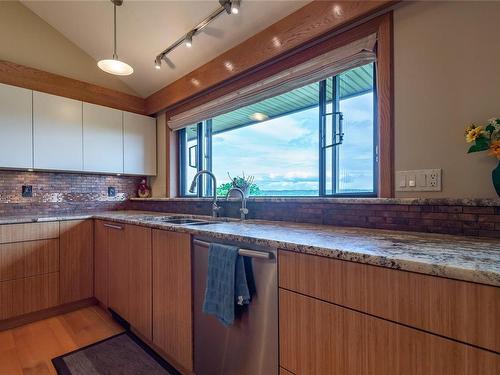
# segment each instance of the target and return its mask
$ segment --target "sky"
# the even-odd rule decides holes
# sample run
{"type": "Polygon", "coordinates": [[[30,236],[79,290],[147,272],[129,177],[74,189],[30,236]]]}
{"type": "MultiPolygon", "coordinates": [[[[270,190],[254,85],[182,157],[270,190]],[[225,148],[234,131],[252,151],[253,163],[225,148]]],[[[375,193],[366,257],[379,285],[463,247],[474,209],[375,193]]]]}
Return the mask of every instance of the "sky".
{"type": "MultiPolygon", "coordinates": [[[[288,190],[317,192],[319,176],[318,134],[318,107],[242,128],[218,134],[213,136],[213,170],[220,184],[229,181],[228,172],[232,177],[241,176],[243,171],[248,175],[253,175],[259,188],[265,191],[288,190]]],[[[346,191],[353,189],[372,189],[373,177],[372,173],[373,147],[373,97],[371,93],[341,101],[340,109],[344,114],[344,143],[341,147],[339,163],[340,175],[340,187],[346,191]]]]}

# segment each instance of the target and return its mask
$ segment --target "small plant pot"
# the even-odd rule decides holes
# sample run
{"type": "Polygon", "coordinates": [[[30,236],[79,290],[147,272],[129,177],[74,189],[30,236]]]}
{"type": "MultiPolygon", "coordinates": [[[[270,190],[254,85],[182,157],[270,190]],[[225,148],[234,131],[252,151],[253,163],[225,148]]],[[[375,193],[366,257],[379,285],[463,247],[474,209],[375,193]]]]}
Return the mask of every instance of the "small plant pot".
{"type": "MultiPolygon", "coordinates": [[[[241,198],[241,196],[239,192],[235,191],[231,191],[229,195],[229,198],[241,198]]],[[[243,191],[245,198],[248,198],[250,194],[250,190],[249,187],[245,187],[247,188],[239,188],[243,191]]]]}

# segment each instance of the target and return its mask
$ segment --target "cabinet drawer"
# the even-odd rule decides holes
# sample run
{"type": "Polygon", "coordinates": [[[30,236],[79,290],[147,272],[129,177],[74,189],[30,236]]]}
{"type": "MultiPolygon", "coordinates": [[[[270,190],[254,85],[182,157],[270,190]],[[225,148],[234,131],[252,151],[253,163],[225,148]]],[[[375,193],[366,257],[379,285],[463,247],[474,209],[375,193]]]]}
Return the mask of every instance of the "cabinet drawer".
{"type": "Polygon", "coordinates": [[[34,223],[14,224],[0,225],[0,244],[5,243],[28,241],[57,238],[59,237],[59,222],[47,222],[43,223],[34,223]]]}
{"type": "Polygon", "coordinates": [[[432,374],[447,375],[495,375],[500,371],[500,355],[417,330],[285,290],[280,289],[280,366],[297,375],[335,374],[340,375],[428,375],[432,374]]]}
{"type": "Polygon", "coordinates": [[[495,351],[500,353],[500,288],[438,277],[315,256],[283,251],[279,251],[279,286],[284,288],[374,315],[495,351]]]}
{"type": "Polygon", "coordinates": [[[0,281],[13,280],[33,276],[59,271],[59,241],[56,239],[46,240],[10,243],[4,244],[0,244],[0,281]]]}
{"type": "Polygon", "coordinates": [[[15,280],[0,282],[0,320],[6,319],[56,306],[59,302],[59,272],[15,280]]]}

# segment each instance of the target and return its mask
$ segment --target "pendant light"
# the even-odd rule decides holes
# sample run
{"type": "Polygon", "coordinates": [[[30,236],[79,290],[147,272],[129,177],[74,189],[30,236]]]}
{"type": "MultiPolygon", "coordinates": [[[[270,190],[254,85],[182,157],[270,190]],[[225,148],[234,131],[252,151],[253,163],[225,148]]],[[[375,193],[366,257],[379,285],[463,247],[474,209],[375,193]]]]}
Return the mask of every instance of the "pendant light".
{"type": "Polygon", "coordinates": [[[124,62],[119,60],[116,51],[116,6],[121,6],[124,0],[110,0],[113,4],[114,14],[114,47],[112,59],[108,59],[100,60],[97,64],[100,69],[108,73],[116,75],[124,76],[132,74],[134,70],[131,66],[124,62]]]}

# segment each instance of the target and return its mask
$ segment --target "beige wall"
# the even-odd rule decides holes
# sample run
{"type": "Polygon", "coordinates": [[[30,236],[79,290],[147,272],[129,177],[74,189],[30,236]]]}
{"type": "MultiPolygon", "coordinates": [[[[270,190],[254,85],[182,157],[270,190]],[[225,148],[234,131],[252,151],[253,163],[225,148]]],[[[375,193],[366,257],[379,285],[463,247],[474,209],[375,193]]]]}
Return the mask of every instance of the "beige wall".
{"type": "Polygon", "coordinates": [[[166,145],[167,134],[166,115],[163,113],[158,116],[156,120],[157,126],[157,175],[153,177],[150,177],[150,184],[152,192],[152,197],[163,197],[167,196],[167,158],[167,143],[166,145]]]}
{"type": "Polygon", "coordinates": [[[109,88],[136,95],[137,94],[121,80],[100,70],[96,65],[95,60],[27,8],[17,1],[6,1],[0,0],[0,60],[5,60],[57,74],[103,86],[109,88]]]}
{"type": "Polygon", "coordinates": [[[499,163],[484,152],[468,155],[463,133],[465,126],[471,122],[482,123],[492,117],[500,117],[500,2],[424,2],[403,5],[394,14],[395,60],[395,170],[443,168],[443,192],[413,193],[396,193],[400,196],[447,197],[497,197],[491,182],[491,170],[499,163]]]}

